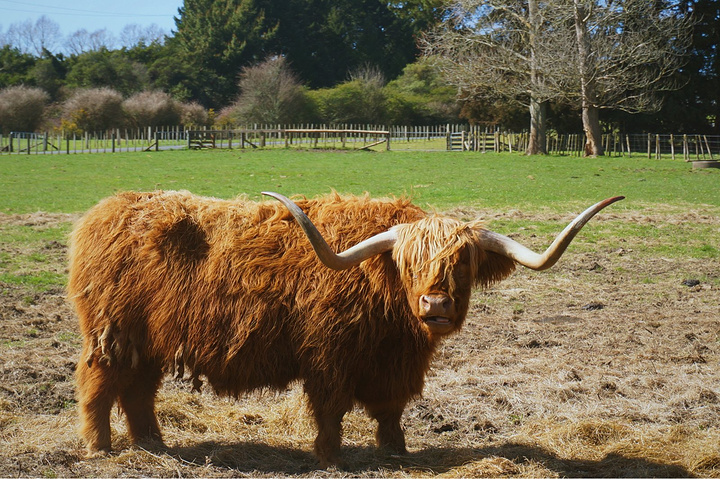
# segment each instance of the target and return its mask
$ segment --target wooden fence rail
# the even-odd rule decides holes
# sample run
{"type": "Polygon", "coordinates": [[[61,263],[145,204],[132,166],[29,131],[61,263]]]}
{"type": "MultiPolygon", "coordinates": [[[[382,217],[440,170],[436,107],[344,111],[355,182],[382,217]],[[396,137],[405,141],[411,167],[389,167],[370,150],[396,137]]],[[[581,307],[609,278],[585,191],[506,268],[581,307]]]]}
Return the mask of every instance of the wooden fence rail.
{"type": "MultiPolygon", "coordinates": [[[[97,133],[67,134],[63,132],[48,133],[26,132],[14,132],[8,135],[0,135],[0,154],[57,154],[135,151],[188,148],[271,148],[275,147],[376,149],[399,150],[451,150],[485,152],[523,152],[527,147],[530,138],[527,132],[511,132],[464,124],[451,124],[424,126],[414,126],[354,124],[252,124],[229,129],[191,129],[181,126],[127,129],[115,129],[97,133]]],[[[687,161],[714,160],[720,158],[720,135],[679,134],[631,134],[612,133],[601,136],[606,156],[637,156],[660,159],[664,156],[687,161]]],[[[584,134],[563,134],[549,132],[546,146],[548,153],[581,157],[584,153],[584,134]]]]}

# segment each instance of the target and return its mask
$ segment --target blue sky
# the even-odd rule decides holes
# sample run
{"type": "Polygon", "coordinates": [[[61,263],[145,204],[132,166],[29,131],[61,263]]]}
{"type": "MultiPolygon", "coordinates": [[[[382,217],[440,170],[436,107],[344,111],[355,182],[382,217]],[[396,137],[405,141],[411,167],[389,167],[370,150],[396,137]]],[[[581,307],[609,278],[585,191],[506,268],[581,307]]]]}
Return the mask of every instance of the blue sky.
{"type": "Polygon", "coordinates": [[[136,24],[144,27],[153,24],[157,25],[169,34],[175,27],[173,17],[177,16],[178,8],[182,6],[184,0],[126,0],[122,1],[96,0],[0,0],[0,32],[6,32],[11,24],[29,20],[34,22],[44,14],[59,25],[63,36],[69,35],[81,29],[85,29],[89,32],[106,29],[117,37],[125,25],[136,24]]]}

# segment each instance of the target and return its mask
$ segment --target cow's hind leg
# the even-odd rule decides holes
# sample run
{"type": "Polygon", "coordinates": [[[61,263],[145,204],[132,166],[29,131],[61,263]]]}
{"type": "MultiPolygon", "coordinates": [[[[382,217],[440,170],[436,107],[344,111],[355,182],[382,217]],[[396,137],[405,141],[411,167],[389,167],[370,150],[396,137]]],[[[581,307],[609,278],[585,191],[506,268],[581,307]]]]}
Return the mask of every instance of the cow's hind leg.
{"type": "Polygon", "coordinates": [[[119,392],[119,403],[126,416],[130,437],[134,443],[141,443],[149,441],[162,441],[161,433],[155,412],[155,397],[163,376],[162,369],[159,365],[142,362],[130,371],[119,392]]]}
{"type": "Polygon", "coordinates": [[[366,404],[366,409],[369,415],[378,422],[378,428],[376,432],[376,439],[378,447],[397,454],[403,454],[407,452],[405,441],[404,432],[401,425],[401,417],[405,406],[405,402],[385,402],[383,403],[376,403],[366,404]]]}
{"type": "MultiPolygon", "coordinates": [[[[78,387],[77,391],[81,424],[80,433],[86,444],[87,449],[90,454],[109,451],[111,447],[110,416],[111,410],[118,394],[118,370],[103,361],[94,361],[90,364],[82,359],[78,364],[76,375],[78,387]]],[[[84,351],[82,358],[88,357],[87,351],[84,351]]]]}

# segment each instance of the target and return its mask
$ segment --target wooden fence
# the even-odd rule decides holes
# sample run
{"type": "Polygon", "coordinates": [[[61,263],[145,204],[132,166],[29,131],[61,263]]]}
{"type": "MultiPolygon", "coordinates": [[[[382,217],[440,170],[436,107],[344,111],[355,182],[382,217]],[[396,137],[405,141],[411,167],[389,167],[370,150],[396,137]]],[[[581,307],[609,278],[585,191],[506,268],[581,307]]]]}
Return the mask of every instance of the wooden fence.
{"type": "MultiPolygon", "coordinates": [[[[686,161],[713,160],[720,157],[720,136],[712,135],[684,134],[680,135],[668,134],[628,134],[612,133],[602,135],[602,143],[605,156],[639,156],[660,159],[665,155],[674,160],[680,158],[686,161]]],[[[449,134],[448,150],[485,151],[523,151],[528,147],[529,137],[527,132],[517,133],[496,131],[492,132],[471,127],[461,131],[449,134]]],[[[547,135],[546,152],[555,154],[575,156],[584,156],[585,134],[559,134],[554,132],[547,135]]]]}
{"type": "MultiPolygon", "coordinates": [[[[0,154],[61,154],[178,149],[183,148],[335,148],[438,151],[451,150],[486,152],[523,152],[527,147],[530,135],[526,132],[516,133],[463,124],[449,124],[429,126],[392,126],[360,124],[335,124],[327,125],[293,124],[273,125],[253,124],[231,129],[217,130],[204,129],[200,130],[187,129],[181,126],[135,129],[116,129],[98,133],[77,135],[60,133],[14,133],[0,137],[0,154]]],[[[687,161],[714,160],[720,157],[720,135],[627,134],[612,133],[603,135],[602,140],[606,156],[639,156],[659,159],[663,156],[687,161]]],[[[547,152],[554,154],[583,157],[585,139],[583,134],[559,134],[551,131],[547,136],[547,152]]]]}
{"type": "Polygon", "coordinates": [[[328,148],[343,148],[368,149],[384,144],[385,149],[390,150],[390,131],[378,129],[360,129],[323,127],[317,128],[284,128],[263,127],[226,130],[187,130],[187,148],[192,149],[215,148],[265,148],[271,146],[293,147],[328,148]]]}
{"type": "Polygon", "coordinates": [[[57,133],[13,132],[6,136],[0,135],[0,154],[57,154],[113,152],[128,151],[143,151],[176,148],[181,148],[185,145],[186,131],[181,125],[161,128],[123,129],[115,129],[99,132],[76,134],[57,133]]]}

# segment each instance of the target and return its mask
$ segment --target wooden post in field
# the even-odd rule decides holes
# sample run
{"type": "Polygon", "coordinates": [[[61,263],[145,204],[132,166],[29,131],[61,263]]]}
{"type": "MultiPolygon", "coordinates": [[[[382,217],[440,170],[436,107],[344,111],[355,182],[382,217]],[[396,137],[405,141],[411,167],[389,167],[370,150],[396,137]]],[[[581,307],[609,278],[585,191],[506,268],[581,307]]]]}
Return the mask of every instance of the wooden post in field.
{"type": "Polygon", "coordinates": [[[671,159],[674,160],[675,160],[675,154],[674,139],[674,135],[672,134],[670,134],[670,141],[671,155],[671,159]]]}
{"type": "Polygon", "coordinates": [[[647,155],[648,159],[651,159],[651,135],[649,132],[647,135],[647,155]]]}
{"type": "Polygon", "coordinates": [[[704,142],[709,155],[710,160],[714,160],[706,135],[703,135],[704,142]]]}
{"type": "Polygon", "coordinates": [[[632,152],[631,151],[631,147],[629,135],[626,134],[626,140],[628,156],[631,157],[632,152]]]}
{"type": "Polygon", "coordinates": [[[688,143],[687,136],[685,133],[683,136],[683,154],[685,162],[689,161],[689,147],[688,143]]]}
{"type": "Polygon", "coordinates": [[[655,153],[656,159],[660,160],[661,159],[660,142],[660,138],[659,134],[656,134],[655,143],[655,153]]]}

